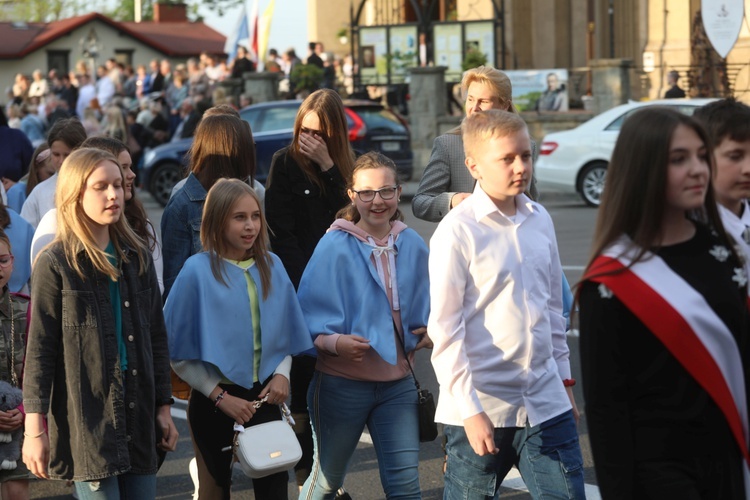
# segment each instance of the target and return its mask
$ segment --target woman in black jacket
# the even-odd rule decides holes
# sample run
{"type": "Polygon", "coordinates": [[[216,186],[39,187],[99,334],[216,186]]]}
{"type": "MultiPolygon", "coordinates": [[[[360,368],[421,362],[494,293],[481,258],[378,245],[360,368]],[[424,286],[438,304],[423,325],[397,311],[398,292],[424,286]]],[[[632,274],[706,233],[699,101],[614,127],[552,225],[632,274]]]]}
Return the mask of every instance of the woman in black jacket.
{"type": "MultiPolygon", "coordinates": [[[[280,258],[295,288],[299,285],[300,278],[318,242],[335,219],[336,213],[350,201],[346,193],[346,185],[353,169],[354,155],[348,140],[348,128],[342,100],[334,90],[322,89],[311,94],[301,105],[295,120],[293,139],[291,145],[277,152],[273,157],[266,187],[265,207],[271,238],[272,249],[280,258]]],[[[296,431],[303,450],[303,457],[295,468],[299,487],[303,484],[311,469],[313,448],[306,402],[307,389],[313,374],[315,363],[314,358],[299,356],[294,358],[291,374],[291,409],[297,424],[296,431]]]]}

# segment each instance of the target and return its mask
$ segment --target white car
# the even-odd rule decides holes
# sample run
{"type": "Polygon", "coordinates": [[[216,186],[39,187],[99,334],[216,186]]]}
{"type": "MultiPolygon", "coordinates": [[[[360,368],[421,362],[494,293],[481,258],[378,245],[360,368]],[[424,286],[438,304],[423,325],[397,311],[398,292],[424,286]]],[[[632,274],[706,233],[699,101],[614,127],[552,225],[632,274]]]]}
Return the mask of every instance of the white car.
{"type": "Polygon", "coordinates": [[[635,111],[645,106],[670,106],[690,116],[698,108],[717,99],[667,99],[644,102],[630,102],[604,112],[575,128],[567,131],[551,133],[545,137],[539,149],[539,156],[535,164],[535,171],[539,189],[550,188],[579,194],[588,206],[598,206],[605,183],[607,168],[622,124],[627,117],[635,111]]]}

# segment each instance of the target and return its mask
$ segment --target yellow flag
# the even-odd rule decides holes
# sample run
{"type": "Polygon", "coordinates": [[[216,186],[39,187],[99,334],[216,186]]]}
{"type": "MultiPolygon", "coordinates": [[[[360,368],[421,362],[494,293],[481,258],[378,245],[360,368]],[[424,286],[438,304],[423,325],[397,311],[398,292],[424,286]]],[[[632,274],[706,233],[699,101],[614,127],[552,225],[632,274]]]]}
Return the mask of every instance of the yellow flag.
{"type": "Polygon", "coordinates": [[[271,0],[264,11],[259,23],[259,31],[260,35],[258,39],[259,41],[259,60],[265,62],[267,58],[268,45],[273,14],[275,6],[275,0],[271,0]]]}

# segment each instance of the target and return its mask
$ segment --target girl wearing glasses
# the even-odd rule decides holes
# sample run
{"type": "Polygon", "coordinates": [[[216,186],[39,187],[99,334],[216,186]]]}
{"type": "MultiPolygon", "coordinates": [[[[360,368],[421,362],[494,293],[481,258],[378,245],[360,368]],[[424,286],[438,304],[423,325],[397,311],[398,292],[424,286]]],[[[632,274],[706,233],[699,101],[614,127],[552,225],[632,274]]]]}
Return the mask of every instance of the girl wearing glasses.
{"type": "Polygon", "coordinates": [[[402,222],[403,217],[398,207],[401,188],[398,184],[396,166],[389,158],[372,151],[357,159],[348,192],[350,205],[339,212],[339,217],[319,243],[301,280],[298,296],[318,353],[315,373],[308,392],[308,402],[315,441],[315,458],[313,469],[302,490],[301,499],[321,499],[336,491],[343,483],[349,462],[363,430],[367,425],[378,457],[381,481],[386,497],[421,498],[418,474],[419,433],[415,382],[410,370],[416,349],[432,346],[425,327],[429,313],[428,250],[422,238],[402,222]]]}
{"type": "MultiPolygon", "coordinates": [[[[341,97],[334,90],[322,89],[311,94],[300,106],[294,125],[294,135],[291,145],[278,151],[273,157],[266,187],[265,207],[271,236],[271,247],[281,260],[294,286],[298,287],[303,272],[318,242],[334,220],[337,212],[347,204],[346,187],[353,168],[354,155],[349,144],[347,122],[341,97]]],[[[303,457],[295,468],[298,486],[302,485],[309,474],[312,463],[312,440],[306,403],[307,389],[314,370],[315,359],[302,356],[293,359],[291,411],[297,423],[296,431],[303,451],[303,457]]]]}
{"type": "Polygon", "coordinates": [[[41,478],[74,480],[79,499],[156,498],[157,447],[165,451],[175,450],[178,434],[170,414],[171,394],[168,346],[156,273],[148,248],[123,217],[125,176],[113,154],[94,148],[80,148],[69,155],[61,167],[56,188],[58,230],[54,241],[37,256],[33,272],[32,306],[24,380],[25,432],[23,459],[31,472],[41,478]]]}

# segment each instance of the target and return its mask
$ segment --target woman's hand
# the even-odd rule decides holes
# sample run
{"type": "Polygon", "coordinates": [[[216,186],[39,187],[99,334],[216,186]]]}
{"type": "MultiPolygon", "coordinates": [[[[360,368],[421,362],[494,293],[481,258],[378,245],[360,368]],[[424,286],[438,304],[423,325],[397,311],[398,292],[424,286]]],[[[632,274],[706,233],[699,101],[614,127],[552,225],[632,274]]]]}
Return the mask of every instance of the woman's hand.
{"type": "Polygon", "coordinates": [[[30,413],[26,415],[25,426],[25,431],[26,435],[23,443],[22,454],[22,459],[29,471],[39,478],[49,479],[48,471],[49,455],[49,438],[44,426],[44,416],[39,413],[30,413]]]}
{"type": "Polygon", "coordinates": [[[429,336],[427,332],[427,327],[421,327],[412,331],[412,334],[416,335],[421,337],[416,346],[414,350],[418,350],[424,348],[433,349],[433,343],[429,336]]]}
{"type": "Polygon", "coordinates": [[[22,412],[16,408],[17,409],[12,409],[6,412],[4,411],[0,411],[0,431],[5,432],[10,432],[14,431],[22,426],[24,420],[22,412]]]}
{"type": "Polygon", "coordinates": [[[157,447],[164,451],[175,451],[177,442],[179,435],[171,416],[171,405],[163,405],[158,408],[156,418],[158,427],[162,432],[161,442],[157,443],[157,447]]]}
{"type": "Polygon", "coordinates": [[[299,148],[301,153],[306,157],[315,163],[320,166],[321,170],[325,172],[334,166],[334,163],[330,156],[326,143],[323,138],[312,134],[300,133],[299,136],[299,148]]]}
{"type": "Polygon", "coordinates": [[[285,402],[289,396],[290,388],[289,380],[283,375],[279,374],[275,374],[269,383],[263,389],[257,399],[263,399],[267,394],[268,396],[267,404],[280,404],[285,402]]]}
{"type": "Polygon", "coordinates": [[[223,412],[237,423],[243,425],[251,419],[257,410],[254,406],[254,402],[244,400],[244,399],[233,396],[226,392],[218,407],[223,412]]]}
{"type": "Polygon", "coordinates": [[[359,336],[351,334],[353,335],[340,335],[336,343],[336,351],[340,357],[357,362],[361,362],[366,351],[370,349],[369,340],[359,336]]]}
{"type": "Polygon", "coordinates": [[[565,388],[572,406],[573,415],[575,420],[576,424],[578,424],[580,418],[580,414],[576,404],[575,398],[574,396],[572,387],[567,387],[565,388]]]}

